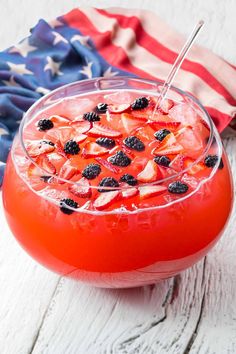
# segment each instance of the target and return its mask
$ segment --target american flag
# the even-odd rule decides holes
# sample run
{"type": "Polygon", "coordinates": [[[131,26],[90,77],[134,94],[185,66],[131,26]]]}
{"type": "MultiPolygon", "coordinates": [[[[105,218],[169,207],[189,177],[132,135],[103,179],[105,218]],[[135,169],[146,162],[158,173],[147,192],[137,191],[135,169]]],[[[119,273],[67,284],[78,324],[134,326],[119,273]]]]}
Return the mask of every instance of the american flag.
{"type": "MultiPolygon", "coordinates": [[[[70,82],[102,76],[107,77],[113,77],[119,75],[137,76],[152,79],[165,80],[170,69],[184,42],[184,38],[151,12],[140,10],[116,8],[110,8],[105,10],[92,8],[77,8],[67,14],[49,22],[42,20],[32,29],[30,35],[19,43],[0,53],[0,185],[2,180],[5,164],[14,135],[18,129],[23,114],[35,101],[52,90],[70,82]]],[[[203,104],[213,119],[220,133],[229,124],[236,115],[236,68],[208,50],[195,45],[184,62],[178,74],[175,85],[195,95],[203,104]]]]}

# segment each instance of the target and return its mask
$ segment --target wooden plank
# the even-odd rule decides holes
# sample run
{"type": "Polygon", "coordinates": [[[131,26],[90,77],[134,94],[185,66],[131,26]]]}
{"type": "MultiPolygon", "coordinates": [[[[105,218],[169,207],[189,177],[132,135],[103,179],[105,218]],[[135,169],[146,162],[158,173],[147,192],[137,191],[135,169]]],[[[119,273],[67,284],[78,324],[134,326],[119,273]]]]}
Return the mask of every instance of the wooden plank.
{"type": "Polygon", "coordinates": [[[11,234],[3,214],[3,209],[2,202],[0,202],[0,354],[24,354],[30,351],[36,336],[43,320],[44,315],[58,282],[59,277],[43,268],[30,258],[21,248],[17,243],[11,234]]]}

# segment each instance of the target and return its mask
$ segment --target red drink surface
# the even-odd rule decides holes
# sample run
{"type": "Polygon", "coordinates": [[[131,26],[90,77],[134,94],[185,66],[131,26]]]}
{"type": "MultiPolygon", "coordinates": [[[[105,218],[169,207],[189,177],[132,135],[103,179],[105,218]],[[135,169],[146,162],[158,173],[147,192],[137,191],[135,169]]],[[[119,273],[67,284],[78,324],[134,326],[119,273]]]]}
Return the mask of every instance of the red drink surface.
{"type": "Polygon", "coordinates": [[[207,156],[217,156],[218,160],[216,164],[210,167],[206,165],[204,152],[210,135],[210,129],[197,110],[187,102],[174,102],[160,110],[152,118],[152,112],[155,105],[155,98],[142,93],[148,100],[148,106],[141,109],[133,109],[131,105],[141,94],[134,91],[122,91],[117,93],[97,93],[72,99],[65,99],[41,112],[24,128],[23,136],[25,145],[32,159],[45,170],[37,169],[30,159],[25,155],[18,137],[15,141],[7,166],[3,190],[5,210],[9,224],[15,236],[26,250],[42,264],[57,272],[70,275],[103,286],[133,286],[152,282],[175,274],[191,265],[201,258],[219,237],[229,216],[232,203],[232,186],[227,158],[223,155],[221,163],[221,147],[217,139],[208,147],[207,156]],[[85,179],[89,186],[84,196],[78,196],[75,182],[80,183],[85,167],[92,163],[98,164],[102,170],[95,179],[85,179]],[[84,113],[93,111],[100,101],[109,104],[106,113],[98,113],[100,121],[91,123],[82,117],[84,113]],[[119,187],[112,191],[99,192],[99,185],[102,179],[110,176],[119,183],[119,187]],[[69,216],[60,209],[60,200],[69,198],[79,204],[69,216]],[[110,159],[119,151],[123,151],[130,160],[129,166],[118,166],[110,159]],[[141,152],[126,146],[125,139],[131,136],[138,137],[145,147],[141,152]],[[69,140],[78,141],[80,151],[74,155],[65,152],[65,145],[69,140]],[[115,146],[107,149],[96,143],[97,138],[107,136],[115,141],[115,146]],[[36,129],[39,119],[50,119],[53,123],[53,128],[42,131],[36,129]],[[183,193],[170,191],[170,184],[178,181],[189,188],[183,193]],[[138,181],[133,187],[119,180],[124,174],[130,174],[138,181]],[[154,162],[157,156],[167,156],[170,162],[167,167],[154,162]],[[161,140],[157,139],[154,134],[166,128],[170,132],[161,140]],[[51,149],[46,142],[46,152],[38,152],[37,145],[44,149],[41,140],[51,141],[51,149]],[[100,201],[101,197],[108,198],[108,203],[103,205],[100,201]],[[69,181],[64,183],[56,177],[61,177],[69,181]],[[199,162],[194,161],[202,156],[199,162]],[[50,173],[55,176],[50,178],[50,173]],[[154,191],[158,187],[160,191],[154,191]]]}

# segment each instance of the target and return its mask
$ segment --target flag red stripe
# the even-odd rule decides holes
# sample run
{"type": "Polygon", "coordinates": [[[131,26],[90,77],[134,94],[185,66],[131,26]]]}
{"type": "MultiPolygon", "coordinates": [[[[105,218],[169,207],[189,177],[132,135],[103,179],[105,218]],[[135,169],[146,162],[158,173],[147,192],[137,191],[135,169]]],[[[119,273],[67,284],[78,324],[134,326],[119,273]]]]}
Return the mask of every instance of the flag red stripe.
{"type": "MultiPolygon", "coordinates": [[[[101,9],[96,9],[99,13],[107,17],[116,19],[120,26],[124,28],[131,28],[135,32],[136,38],[137,43],[160,59],[170,64],[173,64],[178,54],[171,50],[167,47],[162,44],[155,38],[149,35],[144,29],[138,17],[134,16],[130,17],[127,17],[123,15],[110,13],[106,11],[101,9]]],[[[214,90],[224,97],[231,105],[236,105],[236,101],[232,95],[228,91],[206,68],[199,63],[191,61],[192,60],[185,59],[181,67],[183,70],[191,72],[201,78],[208,85],[214,90]]]]}
{"type": "MultiPolygon", "coordinates": [[[[150,75],[136,67],[132,65],[126,53],[123,49],[116,46],[112,43],[111,38],[111,31],[104,32],[102,33],[98,31],[83,12],[78,9],[75,9],[63,16],[63,18],[69,26],[77,29],[84,35],[89,35],[94,43],[99,54],[109,63],[124,71],[128,71],[144,78],[148,78],[150,79],[157,80],[157,78],[150,75]]],[[[218,110],[211,107],[207,107],[208,112],[215,121],[217,127],[221,126],[225,127],[231,120],[230,116],[218,110]],[[222,118],[226,124],[219,124],[220,119],[222,123],[222,118]]]]}
{"type": "Polygon", "coordinates": [[[214,108],[210,107],[205,107],[205,108],[208,112],[212,119],[213,119],[216,126],[220,133],[223,129],[227,126],[228,126],[232,119],[230,116],[214,108]]]}
{"type": "Polygon", "coordinates": [[[101,33],[96,29],[84,13],[78,9],[75,9],[63,16],[63,19],[71,26],[78,29],[84,35],[89,35],[93,41],[95,45],[98,52],[111,64],[122,70],[130,72],[138,76],[154,80],[158,79],[157,78],[132,65],[125,51],[121,48],[114,45],[111,40],[111,32],[109,31],[101,33]]]}

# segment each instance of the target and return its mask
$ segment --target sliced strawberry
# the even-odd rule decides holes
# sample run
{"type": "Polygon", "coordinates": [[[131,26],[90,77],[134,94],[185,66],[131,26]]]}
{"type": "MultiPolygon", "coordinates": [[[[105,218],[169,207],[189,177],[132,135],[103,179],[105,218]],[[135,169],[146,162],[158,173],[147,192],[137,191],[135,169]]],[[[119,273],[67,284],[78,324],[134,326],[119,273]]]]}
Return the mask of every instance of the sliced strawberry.
{"type": "Polygon", "coordinates": [[[56,144],[56,147],[57,153],[61,155],[62,157],[67,158],[67,155],[64,151],[64,149],[62,143],[58,140],[56,144]]]}
{"type": "Polygon", "coordinates": [[[68,125],[70,122],[70,120],[64,117],[62,117],[58,115],[54,115],[49,118],[53,123],[54,127],[58,127],[68,125]]]}
{"type": "Polygon", "coordinates": [[[142,126],[147,120],[146,116],[140,119],[137,119],[133,117],[133,115],[127,113],[123,113],[121,116],[121,120],[124,128],[127,133],[131,133],[133,130],[138,128],[142,126]]]}
{"type": "Polygon", "coordinates": [[[120,192],[118,191],[111,191],[107,192],[104,192],[100,194],[94,202],[93,205],[97,210],[103,210],[110,206],[111,205],[116,201],[117,201],[120,195],[120,192]]]}
{"type": "Polygon", "coordinates": [[[159,110],[159,112],[165,115],[167,115],[168,114],[170,109],[173,108],[174,104],[174,101],[170,99],[164,99],[164,100],[158,110],[159,110]]]}
{"type": "Polygon", "coordinates": [[[152,182],[157,181],[157,180],[162,178],[162,174],[158,166],[153,160],[149,160],[143,171],[142,171],[138,174],[137,178],[140,182],[144,182],[144,183],[148,182],[152,182]]]}
{"type": "Polygon", "coordinates": [[[116,166],[112,165],[108,160],[98,157],[94,159],[96,160],[96,161],[104,167],[108,169],[110,171],[117,174],[121,173],[121,169],[116,166]]]}
{"type": "Polygon", "coordinates": [[[134,187],[130,187],[127,183],[126,185],[128,188],[129,186],[129,188],[122,190],[122,198],[126,199],[136,196],[139,192],[138,188],[134,187]]]}
{"type": "Polygon", "coordinates": [[[139,188],[140,198],[141,199],[145,199],[160,195],[166,192],[167,190],[168,189],[164,186],[160,185],[154,186],[154,185],[152,186],[144,186],[139,188]]]}
{"type": "MultiPolygon", "coordinates": [[[[75,167],[71,165],[70,160],[69,160],[65,162],[63,166],[62,166],[58,175],[59,177],[65,179],[65,180],[69,180],[75,175],[79,173],[79,170],[75,167]]],[[[58,180],[58,183],[62,184],[65,183],[64,181],[60,180],[58,180]]]]}
{"type": "Polygon", "coordinates": [[[46,140],[36,140],[34,141],[30,141],[26,143],[26,147],[28,154],[32,157],[36,157],[42,154],[49,153],[55,150],[55,147],[50,141],[46,140]]]}
{"type": "Polygon", "coordinates": [[[152,139],[154,139],[154,132],[162,128],[158,127],[157,129],[153,128],[148,123],[143,126],[144,127],[139,128],[135,131],[135,135],[142,140],[144,139],[148,141],[148,142],[152,139]]]}
{"type": "Polygon", "coordinates": [[[121,113],[126,112],[130,109],[131,105],[129,104],[122,104],[118,105],[112,104],[108,106],[108,109],[110,113],[121,113]]]}
{"type": "Polygon", "coordinates": [[[82,151],[82,157],[87,158],[93,157],[100,156],[107,154],[109,151],[109,149],[105,149],[107,148],[101,146],[94,142],[90,142],[86,143],[82,151]]]}
{"type": "Polygon", "coordinates": [[[41,155],[37,157],[35,161],[36,165],[32,163],[30,165],[28,171],[28,175],[29,177],[34,176],[41,176],[45,174],[45,172],[52,174],[56,173],[56,169],[55,167],[50,161],[47,155],[41,155]]]}
{"type": "Polygon", "coordinates": [[[74,136],[75,138],[77,132],[71,127],[60,127],[58,130],[59,139],[62,145],[64,146],[65,143],[70,140],[74,139],[74,136]]]}
{"type": "Polygon", "coordinates": [[[164,149],[165,148],[173,145],[174,143],[175,145],[176,139],[173,133],[169,133],[171,134],[166,135],[164,139],[162,140],[160,145],[159,146],[160,149],[164,149]]]}
{"type": "Polygon", "coordinates": [[[87,136],[88,135],[82,134],[78,134],[80,135],[76,135],[73,140],[77,142],[77,143],[81,143],[86,140],[87,136]]]}
{"type": "Polygon", "coordinates": [[[73,184],[70,184],[70,186],[68,188],[70,192],[78,197],[85,198],[90,198],[92,193],[91,190],[90,182],[86,178],[82,177],[80,180],[73,184]]]}
{"type": "Polygon", "coordinates": [[[200,162],[191,167],[190,166],[194,164],[194,159],[193,159],[189,157],[185,157],[183,160],[183,164],[184,168],[185,169],[189,168],[188,169],[187,173],[191,175],[193,175],[207,168],[206,167],[204,164],[205,163],[200,162]]]}
{"type": "Polygon", "coordinates": [[[181,122],[171,121],[151,121],[147,123],[152,127],[152,129],[156,131],[160,129],[164,128],[168,129],[172,131],[172,130],[176,130],[181,124],[181,122]]]}
{"type": "Polygon", "coordinates": [[[176,143],[174,145],[161,149],[159,147],[155,148],[152,152],[152,154],[157,155],[175,155],[183,152],[184,150],[182,146],[180,144],[176,143]]]}
{"type": "Polygon", "coordinates": [[[66,161],[67,160],[66,157],[61,154],[57,152],[53,152],[47,155],[49,159],[49,160],[55,167],[57,172],[59,172],[61,168],[66,161]]]}
{"type": "Polygon", "coordinates": [[[92,128],[92,122],[90,122],[86,120],[75,120],[71,122],[71,126],[73,126],[73,127],[76,131],[76,132],[78,135],[86,133],[92,128]]]}
{"type": "Polygon", "coordinates": [[[108,127],[103,125],[100,123],[93,123],[93,126],[91,130],[89,130],[88,134],[89,136],[98,137],[109,137],[113,138],[120,137],[123,135],[118,131],[114,130],[108,127]]]}

